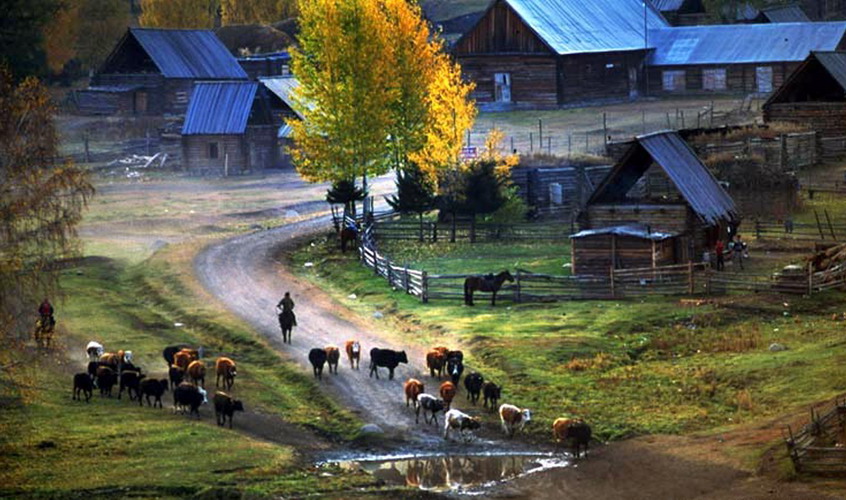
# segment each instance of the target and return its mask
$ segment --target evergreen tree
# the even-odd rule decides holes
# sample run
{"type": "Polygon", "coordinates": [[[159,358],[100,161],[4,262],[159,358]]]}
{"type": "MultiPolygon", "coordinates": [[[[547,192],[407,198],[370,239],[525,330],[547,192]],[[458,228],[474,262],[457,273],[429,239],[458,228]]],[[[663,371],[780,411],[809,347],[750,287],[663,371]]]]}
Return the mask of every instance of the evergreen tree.
{"type": "Polygon", "coordinates": [[[355,202],[360,201],[365,199],[367,195],[366,189],[357,187],[354,181],[350,180],[343,180],[333,183],[331,188],[327,191],[326,200],[331,204],[340,204],[344,205],[344,210],[346,214],[355,215],[355,202]]]}
{"type": "Polygon", "coordinates": [[[405,214],[413,213],[421,215],[434,207],[435,201],[435,197],[432,186],[423,173],[415,164],[409,164],[404,171],[398,171],[396,182],[397,194],[386,200],[395,211],[405,214]]]}

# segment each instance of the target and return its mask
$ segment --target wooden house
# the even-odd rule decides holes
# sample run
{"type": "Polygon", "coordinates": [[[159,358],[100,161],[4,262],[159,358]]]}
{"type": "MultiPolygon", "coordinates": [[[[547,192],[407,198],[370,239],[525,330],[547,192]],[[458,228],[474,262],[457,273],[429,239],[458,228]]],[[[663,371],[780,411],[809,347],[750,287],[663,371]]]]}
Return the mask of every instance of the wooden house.
{"type": "Polygon", "coordinates": [[[676,26],[705,24],[707,20],[707,15],[705,6],[702,0],[651,0],[656,9],[660,12],[671,25],[676,26]]]}
{"type": "MultiPolygon", "coordinates": [[[[275,116],[280,116],[283,120],[294,119],[303,120],[302,114],[296,111],[296,107],[292,97],[292,92],[298,87],[299,83],[297,79],[289,75],[282,77],[266,77],[260,78],[260,82],[277,98],[273,101],[278,104],[275,110],[275,116]]],[[[281,168],[288,168],[292,167],[287,150],[293,145],[291,136],[292,130],[290,126],[282,122],[277,132],[277,142],[279,150],[283,152],[280,157],[280,164],[281,168]]]]}
{"type": "Polygon", "coordinates": [[[262,54],[239,57],[238,62],[251,80],[256,80],[263,77],[286,76],[291,76],[290,65],[290,54],[286,51],[262,54]]]}
{"type": "Polygon", "coordinates": [[[580,216],[581,232],[572,236],[574,274],[605,274],[611,264],[616,268],[632,268],[700,261],[704,253],[713,247],[718,238],[724,238],[739,222],[734,202],[687,144],[676,132],[662,131],[637,137],[628,150],[593,192],[580,216]]]}
{"type": "Polygon", "coordinates": [[[132,114],[145,115],[182,114],[186,111],[194,83],[202,81],[246,80],[247,76],[237,61],[212,32],[207,30],[182,30],[130,28],[92,78],[90,88],[76,92],[76,99],[79,111],[86,114],[132,114]]]}
{"type": "Polygon", "coordinates": [[[846,52],[813,52],[788,78],[786,82],[773,93],[763,106],[764,122],[786,122],[806,125],[823,136],[846,136],[846,52]]]}

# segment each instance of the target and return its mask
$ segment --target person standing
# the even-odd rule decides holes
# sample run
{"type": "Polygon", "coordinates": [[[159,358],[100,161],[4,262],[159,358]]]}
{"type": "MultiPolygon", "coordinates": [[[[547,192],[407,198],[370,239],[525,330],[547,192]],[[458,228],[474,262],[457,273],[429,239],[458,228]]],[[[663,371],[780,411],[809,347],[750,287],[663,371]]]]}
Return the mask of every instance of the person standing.
{"type": "Polygon", "coordinates": [[[716,270],[720,271],[724,270],[724,245],[722,240],[718,240],[715,245],[716,265],[716,270]]]}

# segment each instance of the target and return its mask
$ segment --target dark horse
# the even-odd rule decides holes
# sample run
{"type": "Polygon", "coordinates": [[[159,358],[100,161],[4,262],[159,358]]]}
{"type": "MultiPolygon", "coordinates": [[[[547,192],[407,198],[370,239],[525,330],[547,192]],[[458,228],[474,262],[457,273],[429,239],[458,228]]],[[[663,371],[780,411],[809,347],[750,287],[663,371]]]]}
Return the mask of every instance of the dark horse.
{"type": "Polygon", "coordinates": [[[56,322],[53,316],[48,316],[37,320],[35,325],[34,336],[36,343],[39,348],[49,348],[51,343],[54,332],[56,322]]]}
{"type": "Polygon", "coordinates": [[[354,227],[348,226],[343,228],[340,232],[341,247],[342,253],[346,253],[347,245],[350,241],[351,242],[355,243],[358,235],[358,230],[354,227]]]}
{"type": "Polygon", "coordinates": [[[283,337],[283,342],[286,343],[291,344],[292,330],[296,324],[296,320],[293,311],[285,310],[278,315],[279,322],[283,337]]]}
{"type": "Polygon", "coordinates": [[[470,276],[465,279],[464,288],[464,300],[466,305],[473,306],[473,291],[492,292],[491,306],[495,306],[496,295],[505,281],[513,282],[515,278],[506,270],[499,273],[495,276],[491,274],[484,276],[470,276]]]}

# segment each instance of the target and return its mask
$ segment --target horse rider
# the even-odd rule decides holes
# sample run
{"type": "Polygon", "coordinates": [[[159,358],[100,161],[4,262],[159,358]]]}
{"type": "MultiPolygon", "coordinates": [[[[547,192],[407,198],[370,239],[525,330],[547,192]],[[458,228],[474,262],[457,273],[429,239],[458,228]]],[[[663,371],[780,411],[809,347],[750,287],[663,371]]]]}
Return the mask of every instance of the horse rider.
{"type": "Polygon", "coordinates": [[[38,310],[41,320],[42,327],[49,327],[55,325],[55,320],[53,316],[54,312],[54,308],[53,307],[47,298],[45,298],[39,307],[38,310]]]}
{"type": "Polygon", "coordinates": [[[290,292],[285,292],[284,296],[277,305],[277,309],[281,309],[280,318],[288,312],[293,320],[292,325],[297,327],[296,317],[293,311],[295,304],[290,296],[290,292]]]}

